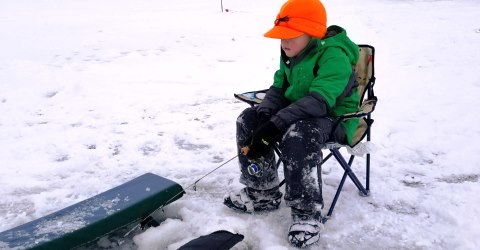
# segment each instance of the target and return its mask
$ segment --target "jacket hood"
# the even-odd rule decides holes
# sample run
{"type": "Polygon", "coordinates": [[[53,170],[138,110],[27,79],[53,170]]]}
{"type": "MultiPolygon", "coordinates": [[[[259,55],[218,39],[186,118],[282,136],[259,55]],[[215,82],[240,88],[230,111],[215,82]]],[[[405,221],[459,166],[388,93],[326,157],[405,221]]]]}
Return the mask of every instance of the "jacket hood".
{"type": "Polygon", "coordinates": [[[322,50],[328,47],[338,47],[342,49],[346,54],[349,59],[351,64],[353,65],[357,64],[359,57],[358,47],[355,43],[351,41],[347,35],[346,30],[339,26],[332,26],[328,27],[326,35],[323,39],[319,40],[318,45],[321,51],[322,50]]]}

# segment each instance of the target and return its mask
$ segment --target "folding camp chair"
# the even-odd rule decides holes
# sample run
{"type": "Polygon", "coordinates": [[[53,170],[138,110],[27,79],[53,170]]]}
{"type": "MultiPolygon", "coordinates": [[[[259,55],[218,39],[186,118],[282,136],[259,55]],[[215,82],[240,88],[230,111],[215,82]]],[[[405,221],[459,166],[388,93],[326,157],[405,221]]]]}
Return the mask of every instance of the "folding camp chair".
{"type": "MultiPolygon", "coordinates": [[[[370,152],[363,152],[366,154],[365,163],[365,185],[364,187],[351,168],[356,155],[360,155],[356,149],[361,148],[371,140],[371,128],[373,121],[371,115],[374,110],[377,100],[373,88],[375,83],[374,68],[374,47],[369,45],[359,45],[360,58],[354,69],[357,77],[358,85],[358,91],[360,98],[359,107],[359,111],[355,113],[347,114],[337,118],[337,122],[334,127],[333,132],[344,120],[355,118],[359,118],[359,124],[356,130],[352,141],[352,145],[347,145],[334,141],[328,141],[322,149],[331,151],[323,160],[321,164],[325,163],[333,156],[344,170],[343,175],[327,214],[322,221],[323,224],[331,217],[337,201],[341,192],[347,176],[349,177],[358,189],[361,196],[368,196],[370,191],[370,160],[371,162],[370,152]],[[351,152],[348,163],[340,151],[341,147],[346,147],[349,153],[351,152]]],[[[263,90],[247,92],[240,94],[233,94],[236,98],[251,105],[252,107],[261,103],[267,91],[263,90]]],[[[278,156],[277,167],[281,164],[282,157],[281,152],[275,144],[274,149],[278,156]]],[[[283,180],[280,184],[280,186],[284,184],[283,180]]],[[[321,167],[317,169],[321,172],[321,167]]]]}

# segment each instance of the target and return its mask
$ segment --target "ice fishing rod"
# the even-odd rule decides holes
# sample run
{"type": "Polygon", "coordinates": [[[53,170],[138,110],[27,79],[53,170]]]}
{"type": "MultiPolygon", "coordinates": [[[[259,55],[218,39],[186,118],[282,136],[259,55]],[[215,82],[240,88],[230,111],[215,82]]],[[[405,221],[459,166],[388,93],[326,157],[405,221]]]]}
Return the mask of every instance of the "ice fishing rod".
{"type": "MultiPolygon", "coordinates": [[[[130,233],[139,228],[143,229],[147,226],[151,225],[151,223],[155,223],[153,218],[153,214],[162,209],[172,201],[176,199],[179,196],[185,194],[187,190],[191,188],[196,192],[196,186],[198,182],[199,182],[207,176],[211,174],[227,164],[239,156],[240,154],[247,155],[250,149],[247,145],[246,147],[241,148],[241,152],[232,157],[207,173],[188,186],[184,189],[173,196],[162,205],[156,209],[138,224],[126,233],[124,237],[128,236],[130,233]]],[[[283,158],[283,156],[281,152],[276,144],[272,144],[272,147],[279,157],[279,160],[276,167],[278,168],[280,163],[283,158]]],[[[280,182],[279,187],[285,184],[285,179],[280,182]]]]}

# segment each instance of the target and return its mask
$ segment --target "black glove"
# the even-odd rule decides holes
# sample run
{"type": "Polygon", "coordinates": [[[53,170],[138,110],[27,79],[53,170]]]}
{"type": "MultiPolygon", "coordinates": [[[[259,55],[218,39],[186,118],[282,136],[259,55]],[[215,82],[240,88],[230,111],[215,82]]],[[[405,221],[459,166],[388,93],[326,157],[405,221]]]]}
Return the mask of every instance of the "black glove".
{"type": "Polygon", "coordinates": [[[265,155],[270,151],[271,143],[275,143],[275,141],[279,139],[280,135],[280,130],[276,127],[274,123],[268,120],[267,122],[259,126],[254,132],[252,136],[251,143],[248,147],[249,149],[246,156],[250,158],[258,158],[265,155]]]}
{"type": "Polygon", "coordinates": [[[264,124],[265,123],[270,120],[271,116],[272,115],[268,112],[257,112],[257,121],[258,123],[257,128],[264,124]]]}

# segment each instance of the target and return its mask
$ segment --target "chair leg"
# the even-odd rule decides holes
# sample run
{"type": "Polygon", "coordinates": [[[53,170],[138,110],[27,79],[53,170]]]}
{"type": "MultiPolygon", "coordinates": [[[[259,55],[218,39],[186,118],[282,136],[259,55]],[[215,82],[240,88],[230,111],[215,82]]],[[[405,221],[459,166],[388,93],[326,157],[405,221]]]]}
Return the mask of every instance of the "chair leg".
{"type": "Polygon", "coordinates": [[[326,162],[327,162],[329,158],[334,154],[331,153],[329,154],[322,160],[321,165],[322,165],[326,162]]]}
{"type": "Polygon", "coordinates": [[[329,210],[327,214],[327,218],[322,221],[324,223],[325,223],[327,219],[331,217],[332,214],[335,207],[337,201],[339,197],[340,193],[341,192],[347,176],[347,172],[345,172],[338,187],[335,195],[331,205],[330,206],[329,210]]]}
{"type": "MultiPolygon", "coordinates": [[[[370,165],[371,157],[369,153],[367,153],[366,158],[366,189],[368,193],[370,190],[370,184],[369,186],[370,180],[370,165]]],[[[370,125],[367,130],[367,142],[370,142],[371,140],[371,130],[370,125]]],[[[371,89],[370,87],[368,90],[368,95],[369,97],[373,96],[373,84],[371,89]]],[[[370,113],[367,117],[371,124],[373,121],[371,118],[371,117],[370,113]]]]}
{"type": "Polygon", "coordinates": [[[369,186],[370,180],[370,154],[367,154],[366,157],[366,185],[365,187],[367,192],[371,191],[370,190],[370,184],[369,186]]]}
{"type": "Polygon", "coordinates": [[[352,164],[355,156],[353,154],[350,158],[348,164],[345,160],[337,148],[330,149],[331,153],[328,156],[334,156],[340,164],[345,171],[338,187],[331,205],[328,212],[326,216],[322,218],[322,223],[325,224],[330,218],[332,214],[344,185],[347,175],[352,180],[359,190],[362,196],[368,196],[369,191],[365,189],[351,169],[350,167],[352,164]]]}
{"type": "MultiPolygon", "coordinates": [[[[348,164],[340,152],[338,148],[334,148],[329,150],[332,152],[323,159],[322,164],[326,162],[331,156],[334,156],[345,171],[343,175],[340,183],[338,187],[334,198],[328,212],[326,216],[322,218],[322,223],[325,224],[332,214],[342,190],[347,177],[348,176],[356,186],[360,192],[360,195],[365,196],[369,196],[369,190],[368,188],[369,184],[370,156],[371,155],[367,154],[367,179],[366,184],[367,188],[363,187],[363,186],[349,166],[353,165],[352,164],[355,156],[353,155],[349,158],[348,164]]],[[[278,168],[283,158],[283,156],[277,145],[272,146],[279,157],[279,159],[277,162],[277,168],[278,168]]],[[[320,185],[321,172],[320,174],[321,169],[320,168],[316,171],[319,179],[319,186],[320,185]]],[[[285,179],[280,182],[279,187],[285,184],[285,179]]],[[[322,188],[321,186],[318,188],[322,188]]]]}
{"type": "Polygon", "coordinates": [[[333,155],[337,160],[355,185],[363,196],[368,196],[369,192],[363,186],[354,173],[351,169],[350,166],[345,160],[337,148],[333,148],[335,149],[330,149],[333,155]]]}

